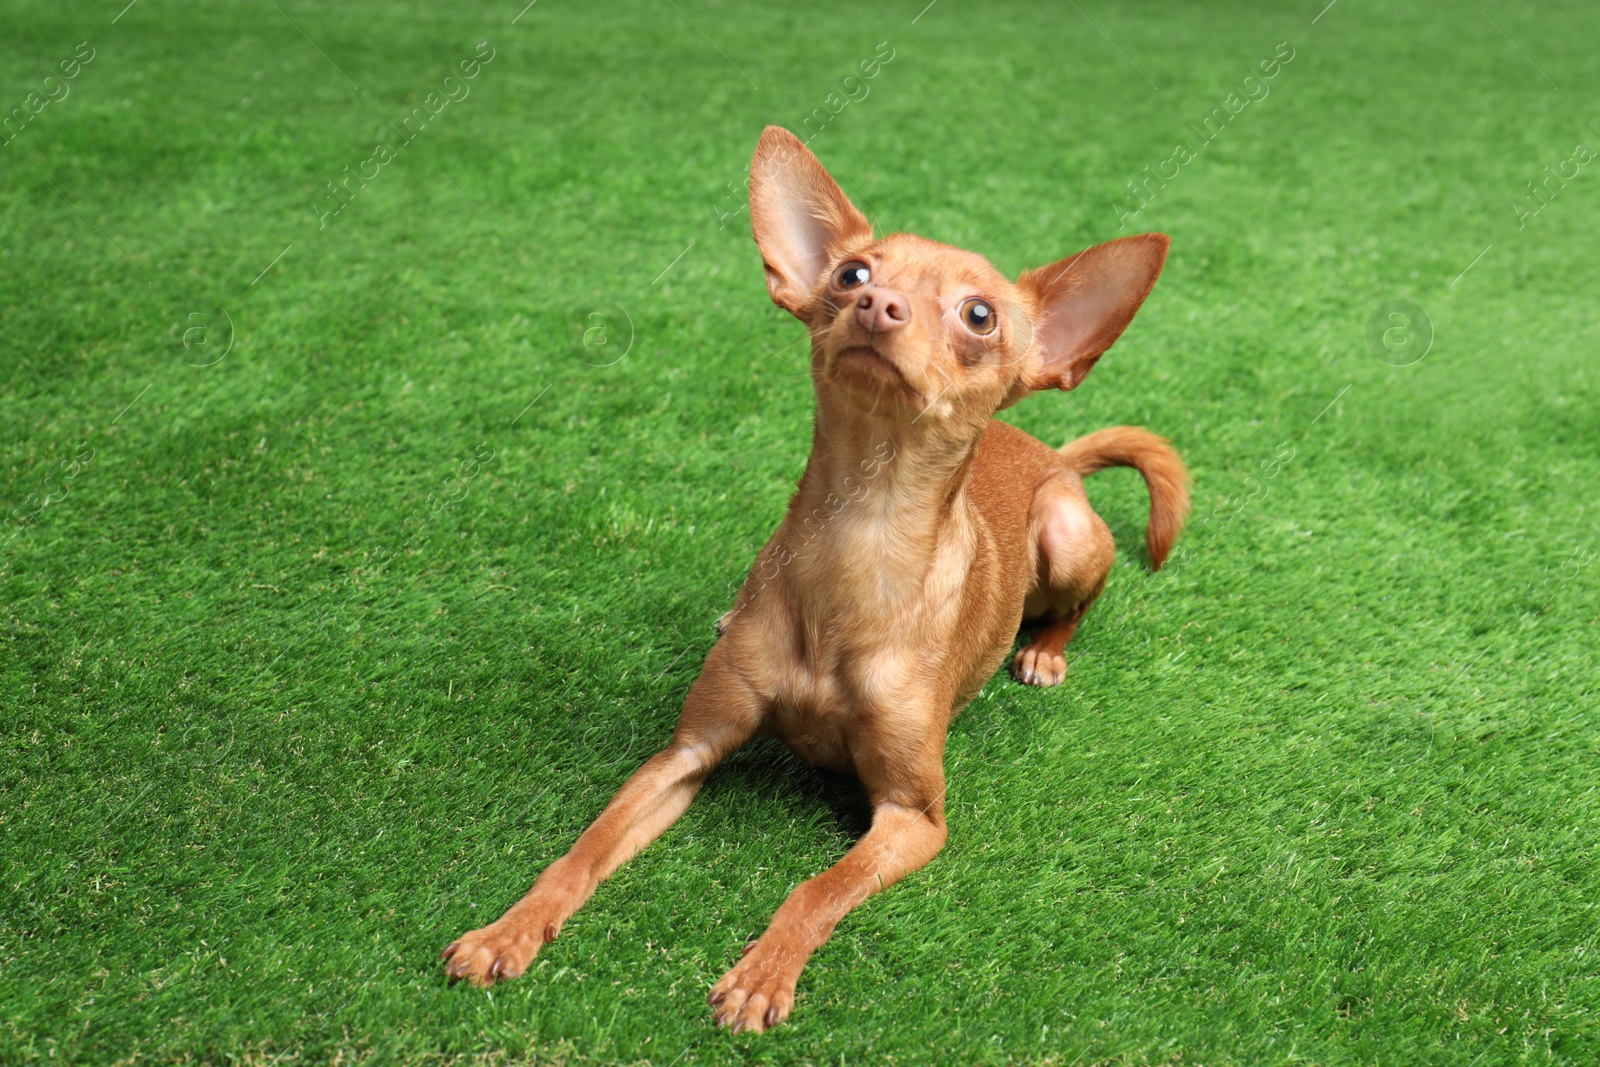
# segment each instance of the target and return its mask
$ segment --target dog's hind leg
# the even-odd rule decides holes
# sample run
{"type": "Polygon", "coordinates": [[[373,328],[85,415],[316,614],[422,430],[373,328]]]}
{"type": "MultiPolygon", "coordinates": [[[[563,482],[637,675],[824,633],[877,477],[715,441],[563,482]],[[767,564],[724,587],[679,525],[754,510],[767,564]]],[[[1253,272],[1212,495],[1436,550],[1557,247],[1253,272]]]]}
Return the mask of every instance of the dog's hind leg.
{"type": "Polygon", "coordinates": [[[554,940],[563,923],[591,897],[599,883],[663,832],[683,813],[714,767],[754,734],[764,708],[729,663],[731,652],[721,641],[711,651],[701,675],[691,689],[672,741],[634,773],[571,850],[544,870],[527,894],[494,923],[466,934],[442,951],[450,978],[465,978],[480,986],[521,975],[543,945],[554,940]]]}
{"type": "Polygon", "coordinates": [[[1040,625],[1032,640],[1017,652],[1011,668],[1013,676],[1024,683],[1048,688],[1063,681],[1067,669],[1063,651],[1085,613],[1102,591],[1114,559],[1115,545],[1108,527],[1090,506],[1079,475],[1064,471],[1047,479],[1035,494],[1029,528],[1038,550],[1037,573],[1023,610],[1025,618],[1040,619],[1040,625]]]}

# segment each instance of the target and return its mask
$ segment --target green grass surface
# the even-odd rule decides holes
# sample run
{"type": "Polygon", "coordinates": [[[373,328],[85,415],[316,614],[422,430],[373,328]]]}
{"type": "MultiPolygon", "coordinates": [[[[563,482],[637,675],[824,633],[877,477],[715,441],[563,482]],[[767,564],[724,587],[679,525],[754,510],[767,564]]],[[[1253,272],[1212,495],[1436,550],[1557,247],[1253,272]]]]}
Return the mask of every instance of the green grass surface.
{"type": "Polygon", "coordinates": [[[1591,163],[1521,225],[1511,202],[1600,134],[1592,13],[1582,3],[1336,4],[1163,3],[826,5],[795,11],[695,0],[666,4],[472,4],[106,2],[4,4],[0,96],[8,114],[86,39],[95,57],[0,153],[0,1039],[0,1063],[388,1062],[1449,1064],[1592,1063],[1600,1058],[1596,679],[1600,456],[1594,304],[1600,175],[1591,163]],[[1126,183],[1153,169],[1285,39],[1295,57],[1141,212],[1134,226],[1173,235],[1167,272],[1131,330],[1077,393],[1034,398],[1006,416],[1051,443],[1109,424],[1143,423],[1175,439],[1195,473],[1196,516],[1174,569],[1152,576],[1142,562],[1143,486],[1125,470],[1090,484],[1123,549],[1106,593],[1071,647],[1068,683],[1042,693],[996,678],[954,728],[948,751],[950,845],[933,864],[851,915],[803,974],[794,1022],[764,1037],[713,1031],[704,995],[794,885],[838,858],[866,823],[858,788],[756,745],[719,772],[683,820],[598,893],[524,978],[486,993],[446,985],[435,953],[512,902],[668,733],[722,613],[804,466],[812,407],[798,325],[769,304],[738,191],[762,125],[800,125],[885,40],[894,57],[811,143],[877,223],[981,251],[1009,274],[1115,235],[1126,183]],[[323,229],[313,206],[486,38],[495,58],[323,229]],[[1368,345],[1368,319],[1390,299],[1422,306],[1436,338],[1421,362],[1368,345]]]}

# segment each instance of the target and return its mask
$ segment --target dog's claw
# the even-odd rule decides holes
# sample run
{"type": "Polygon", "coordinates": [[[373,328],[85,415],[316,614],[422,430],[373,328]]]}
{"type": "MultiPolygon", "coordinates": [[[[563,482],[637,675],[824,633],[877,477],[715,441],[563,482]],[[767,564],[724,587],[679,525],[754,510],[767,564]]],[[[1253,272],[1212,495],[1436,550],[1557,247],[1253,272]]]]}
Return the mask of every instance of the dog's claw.
{"type": "Polygon", "coordinates": [[[552,922],[546,925],[543,932],[543,937],[546,944],[553,943],[557,936],[558,931],[555,923],[552,922]]]}
{"type": "Polygon", "coordinates": [[[451,943],[442,950],[440,954],[440,959],[447,960],[456,952],[459,947],[459,941],[451,943]]]}
{"type": "Polygon", "coordinates": [[[447,950],[445,969],[451,980],[466,979],[480,987],[488,987],[499,981],[507,981],[521,976],[542,947],[538,932],[543,924],[536,921],[524,924],[503,921],[469,932],[450,945],[447,950]]]}
{"type": "Polygon", "coordinates": [[[741,956],[747,955],[757,944],[757,939],[752,939],[744,945],[741,951],[741,956]]]}
{"type": "Polygon", "coordinates": [[[715,1024],[720,1027],[729,1027],[734,1032],[763,1033],[789,1018],[794,1002],[794,980],[798,972],[794,964],[797,953],[794,949],[763,936],[747,947],[747,953],[714,987],[709,999],[715,1024]]]}

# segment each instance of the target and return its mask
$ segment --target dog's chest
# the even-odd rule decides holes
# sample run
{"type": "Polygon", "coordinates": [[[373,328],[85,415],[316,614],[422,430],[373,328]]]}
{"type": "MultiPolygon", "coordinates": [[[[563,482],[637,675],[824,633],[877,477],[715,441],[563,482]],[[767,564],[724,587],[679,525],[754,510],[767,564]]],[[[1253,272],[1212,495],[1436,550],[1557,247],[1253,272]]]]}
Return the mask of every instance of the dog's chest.
{"type": "Polygon", "coordinates": [[[773,620],[773,647],[784,651],[773,658],[770,722],[773,732],[801,757],[813,763],[842,770],[854,769],[853,749],[870,735],[876,745],[899,717],[913,712],[938,717],[945,709],[935,707],[936,652],[954,628],[971,559],[973,539],[958,525],[932,547],[905,545],[863,511],[856,523],[842,523],[817,551],[798,555],[788,577],[787,612],[773,620]]]}
{"type": "Polygon", "coordinates": [[[918,685],[915,657],[905,650],[832,631],[813,635],[807,653],[786,663],[777,678],[769,708],[770,731],[809,763],[844,771],[855,770],[854,752],[868,736],[880,734],[886,716],[909,706],[910,700],[895,701],[896,694],[903,698],[918,685]]]}

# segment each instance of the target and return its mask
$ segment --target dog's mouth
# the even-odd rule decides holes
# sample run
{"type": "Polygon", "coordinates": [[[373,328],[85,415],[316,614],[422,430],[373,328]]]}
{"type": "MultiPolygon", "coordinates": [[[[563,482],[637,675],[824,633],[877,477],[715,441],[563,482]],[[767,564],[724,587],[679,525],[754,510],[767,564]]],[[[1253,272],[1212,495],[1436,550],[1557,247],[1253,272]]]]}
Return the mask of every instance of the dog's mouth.
{"type": "Polygon", "coordinates": [[[836,353],[833,363],[836,374],[877,391],[886,387],[904,389],[919,396],[895,363],[871,346],[864,344],[851,344],[842,348],[836,353]]]}

